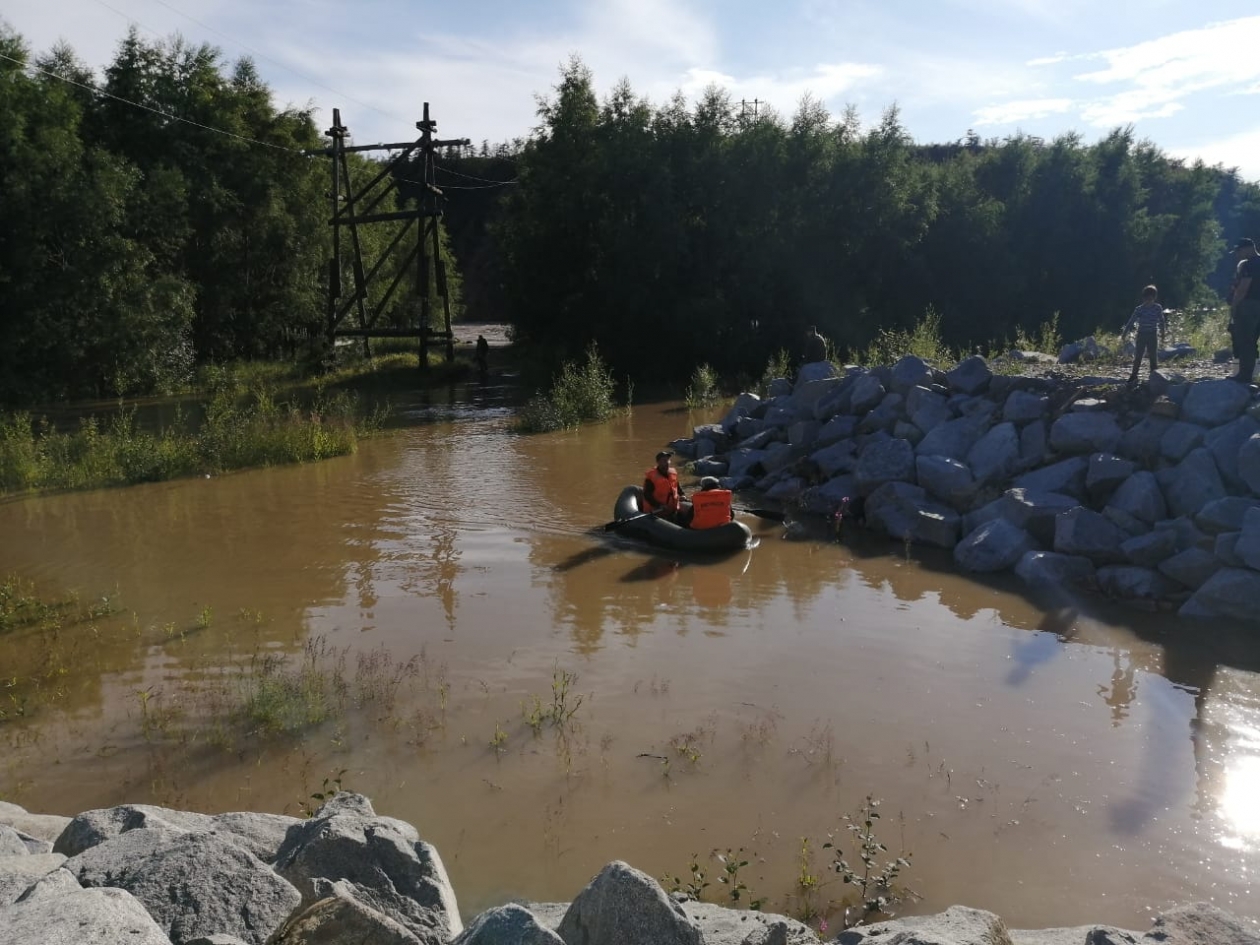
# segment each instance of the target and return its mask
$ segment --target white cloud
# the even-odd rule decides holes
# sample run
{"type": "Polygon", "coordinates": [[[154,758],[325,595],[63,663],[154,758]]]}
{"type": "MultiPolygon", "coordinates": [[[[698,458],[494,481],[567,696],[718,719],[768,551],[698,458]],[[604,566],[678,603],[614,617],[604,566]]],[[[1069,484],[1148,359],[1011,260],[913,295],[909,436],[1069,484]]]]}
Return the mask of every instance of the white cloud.
{"type": "Polygon", "coordinates": [[[693,101],[709,84],[726,89],[734,99],[758,100],[767,103],[781,114],[791,114],[806,93],[834,107],[843,103],[841,98],[860,84],[881,75],[883,70],[875,65],[859,63],[816,64],[811,70],[792,70],[786,73],[752,75],[741,78],[713,70],[697,68],[688,69],[677,87],[693,101]]]}
{"type": "Polygon", "coordinates": [[[1169,117],[1185,108],[1183,101],[1200,92],[1228,93],[1246,90],[1260,79],[1260,60],[1254,53],[1260,46],[1260,15],[1186,30],[1124,48],[1110,49],[1093,55],[1105,63],[1103,68],[1074,76],[1077,81],[1098,86],[1123,86],[1118,92],[1093,99],[1082,110],[1082,117],[1093,125],[1108,126],[1145,119],[1169,117]]]}
{"type": "Polygon", "coordinates": [[[1260,128],[1211,140],[1203,141],[1192,146],[1169,149],[1168,154],[1190,161],[1201,159],[1209,165],[1221,165],[1227,168],[1236,167],[1243,178],[1254,181],[1260,180],[1260,128]]]}
{"type": "Polygon", "coordinates": [[[1023,121],[1043,118],[1050,115],[1067,113],[1073,106],[1073,100],[1065,98],[1043,98],[1012,101],[996,105],[979,108],[973,112],[976,126],[1013,124],[1023,121]]]}

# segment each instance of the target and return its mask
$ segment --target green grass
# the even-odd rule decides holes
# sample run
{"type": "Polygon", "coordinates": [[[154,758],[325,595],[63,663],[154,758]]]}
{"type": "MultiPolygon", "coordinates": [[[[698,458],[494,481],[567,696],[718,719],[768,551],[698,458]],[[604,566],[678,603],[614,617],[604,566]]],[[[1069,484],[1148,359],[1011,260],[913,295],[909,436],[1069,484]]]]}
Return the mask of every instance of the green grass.
{"type": "Polygon", "coordinates": [[[714,406],[721,398],[717,372],[707,363],[702,363],[696,367],[685,393],[685,403],[688,408],[693,409],[714,406]]]}
{"type": "Polygon", "coordinates": [[[859,355],[858,362],[868,366],[893,364],[907,355],[914,355],[940,368],[958,361],[956,353],[945,344],[941,337],[939,316],[929,307],[922,319],[909,329],[881,329],[866,350],[859,355]]]}
{"type": "Polygon", "coordinates": [[[604,363],[596,346],[593,342],[588,348],[583,363],[565,362],[547,392],[535,394],[521,409],[514,422],[514,428],[520,433],[538,433],[574,427],[586,422],[607,420],[618,409],[615,399],[616,383],[608,367],[604,363]]]}
{"type": "Polygon", "coordinates": [[[0,495],[38,491],[86,489],[223,472],[240,468],[312,461],[354,452],[359,439],[378,430],[384,421],[381,410],[364,417],[354,394],[344,391],[331,394],[319,386],[308,401],[278,399],[275,388],[256,374],[250,386],[242,387],[238,377],[221,372],[207,377],[212,385],[200,424],[194,424],[180,410],[171,424],[152,433],[138,426],[135,409],[121,409],[103,423],[95,417],[82,419],[77,429],[65,433],[26,412],[0,416],[0,495]]]}

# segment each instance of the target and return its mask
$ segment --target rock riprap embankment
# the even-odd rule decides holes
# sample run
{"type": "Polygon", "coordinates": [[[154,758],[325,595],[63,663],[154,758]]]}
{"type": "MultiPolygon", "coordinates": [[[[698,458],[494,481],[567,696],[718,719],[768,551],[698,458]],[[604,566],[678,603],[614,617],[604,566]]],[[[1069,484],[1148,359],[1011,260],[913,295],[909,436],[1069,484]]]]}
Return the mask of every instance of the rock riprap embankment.
{"type": "Polygon", "coordinates": [[[950,549],[960,569],[975,572],[1013,570],[1034,585],[1091,588],[1125,602],[1177,610],[1184,616],[1260,619],[1260,405],[1252,388],[1229,379],[1179,380],[1155,374],[1148,386],[1132,391],[1116,378],[995,375],[983,357],[970,357],[945,373],[910,355],[891,366],[837,370],[828,362],[804,365],[796,381],[774,380],[766,397],[742,393],[721,421],[694,428],[693,436],[670,444],[681,457],[693,460],[695,474],[718,476],[726,489],[751,490],[818,516],[834,516],[844,497],[862,497],[866,524],[895,539],[950,549]]]}
{"type": "MultiPolygon", "coordinates": [[[[0,945],[466,945],[816,945],[820,937],[806,925],[784,916],[732,909],[668,896],[653,878],[622,862],[609,863],[570,903],[513,903],[493,908],[462,924],[454,893],[436,849],[420,839],[413,825],[376,814],[366,796],[338,793],[308,820],[252,812],[209,815],[135,804],[90,811],[73,818],[34,814],[0,801],[0,945]]],[[[901,919],[841,933],[839,942],[899,945],[1257,945],[1255,928],[1208,904],[1166,910],[1147,934],[1100,926],[1022,932],[1010,929],[993,913],[956,906],[939,915],[901,919]]]]}

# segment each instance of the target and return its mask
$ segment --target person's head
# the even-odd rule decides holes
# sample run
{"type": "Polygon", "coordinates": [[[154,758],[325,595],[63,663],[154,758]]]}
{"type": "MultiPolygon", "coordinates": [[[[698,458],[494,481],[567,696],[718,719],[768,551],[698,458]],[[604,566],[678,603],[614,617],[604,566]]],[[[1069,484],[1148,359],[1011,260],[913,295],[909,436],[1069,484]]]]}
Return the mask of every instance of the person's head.
{"type": "Polygon", "coordinates": [[[1238,258],[1256,255],[1256,247],[1254,241],[1249,238],[1240,238],[1234,246],[1233,251],[1238,258]]]}
{"type": "Polygon", "coordinates": [[[1147,285],[1142,291],[1141,295],[1143,302],[1154,302],[1158,296],[1158,290],[1156,286],[1152,285],[1147,285]]]}
{"type": "Polygon", "coordinates": [[[671,451],[663,450],[657,453],[655,458],[657,468],[661,473],[666,473],[670,466],[670,461],[673,455],[671,451]]]}
{"type": "Polygon", "coordinates": [[[706,476],[701,479],[699,484],[701,491],[708,491],[715,490],[720,488],[720,482],[716,477],[710,476],[706,476]]]}

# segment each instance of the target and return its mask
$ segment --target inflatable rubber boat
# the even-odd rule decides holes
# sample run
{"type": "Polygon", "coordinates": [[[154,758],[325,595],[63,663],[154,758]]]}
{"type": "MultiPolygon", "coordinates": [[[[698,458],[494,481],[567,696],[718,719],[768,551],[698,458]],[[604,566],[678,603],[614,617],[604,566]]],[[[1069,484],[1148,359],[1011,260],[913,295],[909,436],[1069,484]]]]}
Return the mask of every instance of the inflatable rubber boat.
{"type": "Polygon", "coordinates": [[[642,540],[659,547],[691,552],[730,552],[748,547],[752,537],[751,530],[743,522],[733,521],[713,528],[696,530],[682,527],[657,516],[641,514],[642,489],[632,485],[622,490],[614,506],[613,516],[615,524],[613,528],[617,533],[642,540]]]}

